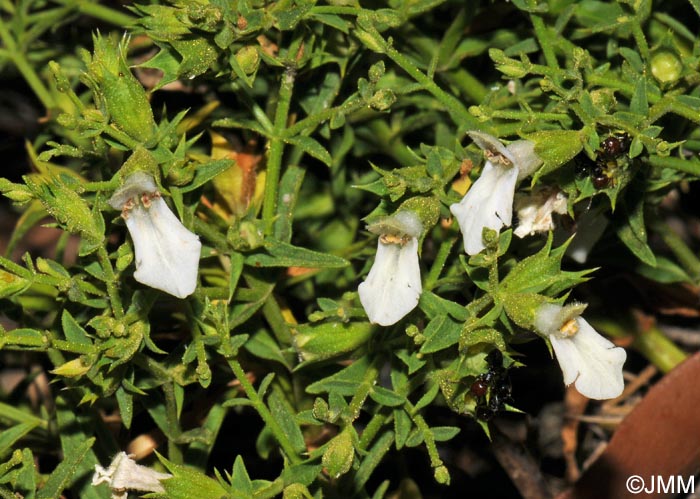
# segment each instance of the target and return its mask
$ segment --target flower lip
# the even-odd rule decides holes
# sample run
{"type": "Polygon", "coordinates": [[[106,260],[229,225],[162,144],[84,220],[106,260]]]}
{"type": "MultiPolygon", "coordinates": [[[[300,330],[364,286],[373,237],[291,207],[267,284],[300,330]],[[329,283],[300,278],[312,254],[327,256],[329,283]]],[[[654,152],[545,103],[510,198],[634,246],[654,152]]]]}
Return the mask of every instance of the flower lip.
{"type": "Polygon", "coordinates": [[[608,399],[618,397],[624,389],[622,370],[627,355],[624,349],[616,346],[610,341],[602,336],[584,319],[580,315],[586,305],[577,303],[567,306],[546,303],[538,308],[535,314],[534,328],[542,334],[547,335],[562,371],[566,386],[574,383],[577,390],[582,394],[593,399],[608,399]]]}

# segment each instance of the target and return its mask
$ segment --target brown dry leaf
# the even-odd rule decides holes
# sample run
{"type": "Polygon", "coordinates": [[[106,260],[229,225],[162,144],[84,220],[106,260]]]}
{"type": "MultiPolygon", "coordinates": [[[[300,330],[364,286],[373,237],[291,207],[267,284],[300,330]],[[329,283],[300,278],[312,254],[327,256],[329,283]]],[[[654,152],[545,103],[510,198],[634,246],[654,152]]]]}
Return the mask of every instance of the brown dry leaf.
{"type": "Polygon", "coordinates": [[[697,464],[700,460],[700,426],[697,415],[697,406],[700,399],[700,384],[696,382],[700,374],[700,353],[696,353],[666,375],[650,389],[644,398],[622,422],[598,460],[587,470],[571,489],[560,495],[557,499],[644,498],[670,498],[672,493],[631,493],[626,486],[627,479],[634,474],[648,481],[652,476],[670,477],[674,476],[691,477],[697,472],[697,464]]]}

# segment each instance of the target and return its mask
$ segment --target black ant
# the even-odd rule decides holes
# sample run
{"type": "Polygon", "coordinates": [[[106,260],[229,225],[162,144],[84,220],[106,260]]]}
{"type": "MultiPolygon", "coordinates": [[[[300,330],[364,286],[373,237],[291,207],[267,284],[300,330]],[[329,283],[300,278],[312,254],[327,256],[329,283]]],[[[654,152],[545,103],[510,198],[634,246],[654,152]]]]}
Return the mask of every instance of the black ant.
{"type": "Polygon", "coordinates": [[[484,421],[489,421],[495,415],[503,410],[506,404],[512,401],[511,394],[512,390],[507,371],[503,366],[503,356],[499,349],[494,349],[488,354],[486,358],[489,368],[487,372],[478,376],[472,384],[470,388],[470,393],[477,399],[477,404],[475,413],[477,418],[484,421]]]}
{"type": "Polygon", "coordinates": [[[613,180],[615,170],[620,164],[618,160],[628,153],[631,142],[628,133],[623,132],[610,135],[601,141],[600,148],[596,151],[597,157],[596,161],[594,162],[582,154],[575,158],[575,173],[578,178],[583,178],[590,176],[593,186],[598,190],[609,187],[613,180]]]}

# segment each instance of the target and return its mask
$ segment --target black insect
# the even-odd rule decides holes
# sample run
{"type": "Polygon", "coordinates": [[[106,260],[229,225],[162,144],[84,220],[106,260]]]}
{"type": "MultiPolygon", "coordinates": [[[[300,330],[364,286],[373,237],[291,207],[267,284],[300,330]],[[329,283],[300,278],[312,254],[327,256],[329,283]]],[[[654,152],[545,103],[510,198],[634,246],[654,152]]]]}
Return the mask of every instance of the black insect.
{"type": "Polygon", "coordinates": [[[596,152],[596,161],[592,160],[582,153],[576,156],[573,161],[575,174],[577,179],[582,180],[586,178],[590,178],[593,185],[598,190],[606,188],[614,184],[616,171],[621,165],[625,165],[626,161],[624,157],[628,154],[631,143],[628,133],[620,132],[608,136],[601,141],[599,149],[596,152]]]}
{"type": "Polygon", "coordinates": [[[574,169],[576,178],[581,179],[588,177],[595,166],[595,162],[582,153],[578,155],[574,158],[574,169]]]}
{"type": "Polygon", "coordinates": [[[610,159],[616,159],[628,153],[631,141],[628,134],[624,133],[619,133],[606,137],[601,143],[601,147],[598,154],[610,159]]]}
{"type": "Polygon", "coordinates": [[[597,162],[591,173],[591,179],[593,186],[597,189],[602,189],[608,187],[611,183],[611,177],[607,168],[606,162],[597,162]]]}
{"type": "Polygon", "coordinates": [[[478,376],[472,384],[470,388],[470,392],[477,400],[476,417],[483,421],[488,421],[499,412],[505,408],[505,405],[512,401],[511,394],[512,390],[506,367],[503,367],[503,356],[499,349],[494,349],[487,355],[486,360],[489,367],[487,372],[478,376]]]}

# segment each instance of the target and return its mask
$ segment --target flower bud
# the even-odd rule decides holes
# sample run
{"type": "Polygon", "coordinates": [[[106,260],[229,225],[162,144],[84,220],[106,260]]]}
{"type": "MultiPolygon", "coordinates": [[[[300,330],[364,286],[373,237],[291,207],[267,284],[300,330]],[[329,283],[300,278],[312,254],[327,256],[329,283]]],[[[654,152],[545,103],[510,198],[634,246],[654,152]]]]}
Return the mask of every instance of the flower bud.
{"type": "Polygon", "coordinates": [[[658,52],[652,57],[651,64],[651,70],[652,74],[656,80],[663,84],[673,83],[679,79],[683,70],[683,66],[681,61],[676,54],[666,50],[658,52]]]}

